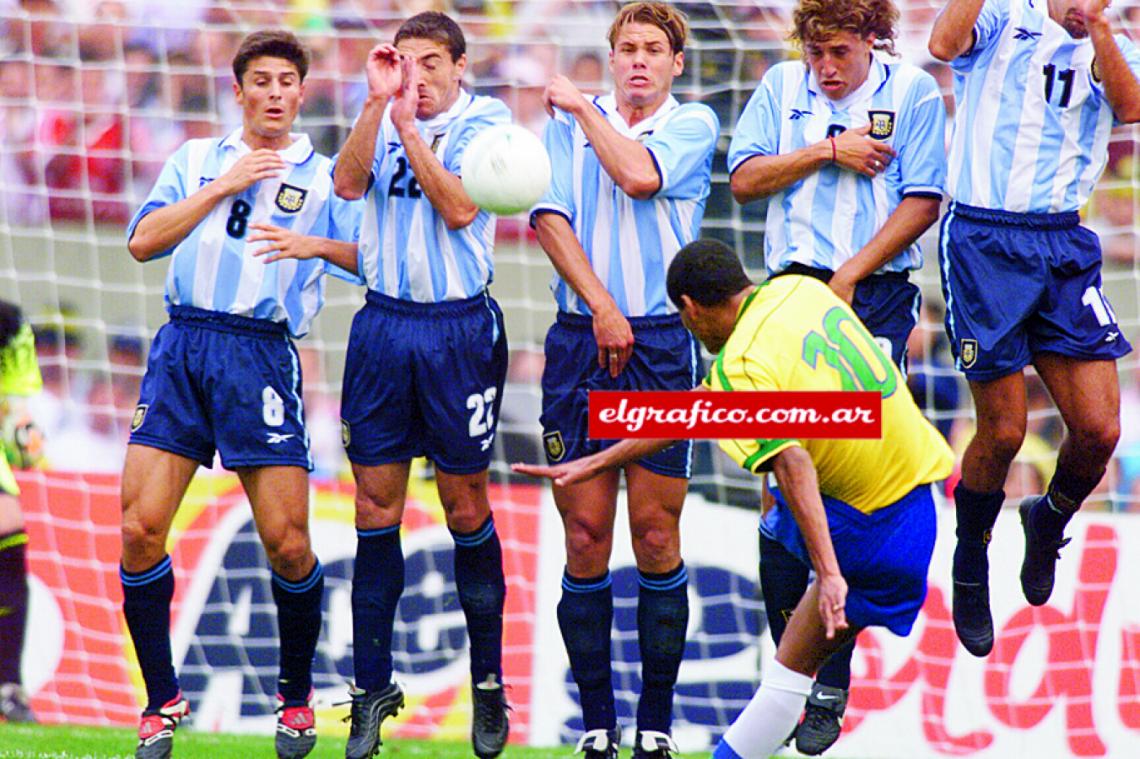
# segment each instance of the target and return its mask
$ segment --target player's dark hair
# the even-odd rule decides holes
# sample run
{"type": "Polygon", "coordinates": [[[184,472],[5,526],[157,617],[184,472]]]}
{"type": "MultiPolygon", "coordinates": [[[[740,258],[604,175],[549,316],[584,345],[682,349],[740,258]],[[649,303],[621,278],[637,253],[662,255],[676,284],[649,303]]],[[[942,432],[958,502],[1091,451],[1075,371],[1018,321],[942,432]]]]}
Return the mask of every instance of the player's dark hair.
{"type": "Polygon", "coordinates": [[[667,277],[667,292],[669,297],[678,308],[682,307],[681,296],[686,295],[703,306],[713,306],[724,302],[753,284],[745,272],[739,259],[731,248],[719,240],[711,239],[698,239],[682,247],[669,266],[667,277]]]}
{"type": "Polygon", "coordinates": [[[413,16],[402,24],[396,32],[393,44],[398,45],[403,39],[427,39],[441,44],[447,48],[454,63],[466,52],[466,42],[463,32],[455,21],[445,14],[437,11],[426,11],[413,16]]]}
{"type": "Polygon", "coordinates": [[[270,57],[284,59],[295,66],[302,82],[307,74],[310,59],[308,51],[292,32],[283,30],[265,30],[254,32],[244,38],[232,62],[233,71],[236,81],[240,85],[251,61],[260,57],[270,57]]]}
{"type": "Polygon", "coordinates": [[[687,38],[688,28],[686,13],[665,2],[649,1],[631,3],[622,7],[612,23],[608,33],[608,40],[612,51],[622,27],[632,23],[639,23],[657,27],[663,31],[670,43],[673,54],[682,53],[687,38]]]}

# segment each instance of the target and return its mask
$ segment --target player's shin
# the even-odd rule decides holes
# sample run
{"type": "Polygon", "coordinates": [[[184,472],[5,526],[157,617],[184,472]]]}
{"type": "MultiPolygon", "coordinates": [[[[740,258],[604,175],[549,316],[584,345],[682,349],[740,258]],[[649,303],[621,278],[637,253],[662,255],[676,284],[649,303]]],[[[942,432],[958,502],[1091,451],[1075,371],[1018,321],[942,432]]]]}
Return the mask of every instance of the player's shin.
{"type": "Polygon", "coordinates": [[[639,592],[637,618],[643,684],[637,711],[637,726],[639,731],[670,732],[674,688],[683,654],[689,614],[687,571],[683,562],[670,572],[656,574],[639,572],[639,592]]]}
{"type": "Polygon", "coordinates": [[[170,605],[174,592],[174,577],[170,556],[165,556],[154,566],[139,573],[131,573],[121,568],[120,575],[124,599],[123,609],[147,690],[148,702],[145,712],[155,712],[178,695],[179,689],[173,666],[170,639],[170,605]]]}
{"type": "Polygon", "coordinates": [[[354,669],[357,688],[366,691],[375,691],[386,687],[392,681],[392,638],[396,609],[405,584],[405,565],[400,538],[400,524],[383,528],[357,531],[358,541],[355,559],[352,593],[354,655],[354,669]]]}
{"type": "Polygon", "coordinates": [[[812,678],[789,669],[777,661],[773,661],[769,671],[764,674],[760,688],[723,737],[713,754],[713,759],[766,759],[782,745],[800,717],[811,688],[812,678]]]}
{"type": "Polygon", "coordinates": [[[0,685],[11,683],[20,683],[20,665],[26,626],[28,591],[26,559],[27,534],[21,530],[0,537],[0,685]]]}
{"type": "Polygon", "coordinates": [[[502,549],[492,515],[472,533],[451,532],[455,543],[455,578],[458,597],[466,618],[471,647],[471,671],[473,683],[482,683],[490,676],[502,683],[502,647],[503,613],[506,590],[503,569],[502,549]]]}
{"type": "Polygon", "coordinates": [[[613,611],[612,580],[608,570],[604,575],[590,578],[576,578],[566,573],[563,578],[563,594],[557,610],[559,624],[570,662],[573,676],[579,688],[585,730],[612,729],[617,724],[612,681],[611,642],[613,611]]]}
{"type": "Polygon", "coordinates": [[[272,594],[277,608],[280,652],[278,691],[286,707],[306,704],[312,685],[312,663],[321,627],[321,610],[324,587],[323,567],[318,559],[307,576],[297,581],[290,581],[275,572],[272,573],[272,594]]]}

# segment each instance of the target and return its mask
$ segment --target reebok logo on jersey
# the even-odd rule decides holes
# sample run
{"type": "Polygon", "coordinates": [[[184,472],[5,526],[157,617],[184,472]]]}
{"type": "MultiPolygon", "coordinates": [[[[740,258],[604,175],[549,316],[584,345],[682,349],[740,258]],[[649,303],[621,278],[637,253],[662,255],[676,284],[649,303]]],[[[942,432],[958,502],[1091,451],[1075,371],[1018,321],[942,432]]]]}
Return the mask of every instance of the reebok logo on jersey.
{"type": "Polygon", "coordinates": [[[1023,27],[1016,27],[1014,39],[1020,41],[1024,41],[1035,40],[1043,35],[1041,32],[1035,32],[1023,27]]]}
{"type": "Polygon", "coordinates": [[[804,117],[812,115],[812,112],[809,110],[803,110],[795,108],[792,108],[789,116],[790,120],[797,120],[804,117]]]}
{"type": "Polygon", "coordinates": [[[282,211],[288,213],[296,213],[300,211],[303,206],[307,194],[307,190],[283,183],[280,188],[276,197],[275,202],[276,206],[282,211]]]}
{"type": "Polygon", "coordinates": [[[285,442],[295,436],[291,433],[280,433],[270,432],[267,437],[267,443],[273,445],[285,442]]]}

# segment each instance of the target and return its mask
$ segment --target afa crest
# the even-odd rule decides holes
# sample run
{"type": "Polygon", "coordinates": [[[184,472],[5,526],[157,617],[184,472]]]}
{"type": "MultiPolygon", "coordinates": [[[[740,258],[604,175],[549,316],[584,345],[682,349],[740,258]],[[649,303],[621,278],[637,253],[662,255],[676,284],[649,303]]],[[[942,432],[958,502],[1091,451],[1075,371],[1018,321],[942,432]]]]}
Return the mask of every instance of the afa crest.
{"type": "Polygon", "coordinates": [[[341,422],[341,439],[343,447],[348,448],[351,441],[351,432],[349,423],[342,419],[341,422]]]}
{"type": "Polygon", "coordinates": [[[895,128],[895,112],[884,110],[872,110],[867,112],[870,120],[870,136],[875,139],[884,140],[892,136],[895,128]]]}
{"type": "Polygon", "coordinates": [[[1093,80],[1099,85],[1102,81],[1102,76],[1098,60],[1095,56],[1091,64],[1090,71],[1093,80]]]}
{"type": "Polygon", "coordinates": [[[133,415],[130,427],[130,432],[135,432],[141,427],[145,420],[145,417],[149,407],[149,404],[139,404],[136,408],[133,415]]]}
{"type": "Polygon", "coordinates": [[[561,432],[556,430],[543,435],[543,440],[547,457],[552,463],[560,461],[566,455],[566,450],[561,432]]]}
{"type": "Polygon", "coordinates": [[[978,356],[978,347],[976,339],[962,339],[960,345],[960,358],[963,368],[968,368],[974,365],[978,356]]]}
{"type": "Polygon", "coordinates": [[[307,190],[286,184],[282,184],[275,200],[276,206],[282,211],[288,213],[296,213],[300,211],[303,206],[307,194],[307,190]]]}

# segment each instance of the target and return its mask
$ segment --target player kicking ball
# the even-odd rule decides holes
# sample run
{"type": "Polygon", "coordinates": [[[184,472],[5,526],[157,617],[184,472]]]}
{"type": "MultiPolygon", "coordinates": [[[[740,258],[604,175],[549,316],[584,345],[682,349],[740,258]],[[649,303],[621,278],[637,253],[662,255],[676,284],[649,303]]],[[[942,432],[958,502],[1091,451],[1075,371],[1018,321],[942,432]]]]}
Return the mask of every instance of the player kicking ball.
{"type": "Polygon", "coordinates": [[[335,198],[330,159],[315,152],[307,136],[289,133],[303,99],[308,54],[293,34],[283,31],[255,32],[244,39],[233,61],[235,98],[243,113],[243,126],[222,139],[190,139],[166,163],[156,185],[127,228],[128,250],[140,262],[171,255],[164,300],[171,320],[159,330],[152,345],[133,421],[122,481],[122,583],[124,613],[148,693],[135,751],[138,759],[170,758],[176,727],[191,712],[174,672],[169,631],[175,580],[166,542],[173,518],[198,466],[211,466],[217,449],[224,467],[236,471],[251,504],[256,527],[268,557],[280,639],[276,752],[283,759],[298,759],[310,753],[317,739],[311,697],[311,666],[321,626],[323,570],[311,549],[308,528],[308,473],[312,468],[302,407],[300,361],[290,338],[304,335],[323,301],[324,261],[258,260],[259,251],[323,252],[338,260],[355,261],[355,245],[353,241],[360,219],[356,205],[335,198]]]}
{"type": "MultiPolygon", "coordinates": [[[[774,538],[817,574],[789,620],[771,669],[764,674],[761,687],[713,752],[714,759],[766,759],[784,743],[802,713],[818,668],[867,626],[884,626],[899,635],[908,635],[926,596],[926,578],[935,539],[936,517],[931,485],[950,474],[954,458],[946,442],[916,407],[898,367],[879,347],[848,305],[815,278],[787,274],[754,287],[731,249],[717,241],[699,240],[682,247],[668,269],[667,291],[688,329],[718,358],[697,392],[748,390],[781,391],[838,391],[850,386],[882,396],[882,438],[871,440],[723,440],[720,447],[752,473],[774,472],[779,487],[772,490],[776,503],[767,521],[774,538]]],[[[586,481],[602,472],[669,446],[674,441],[626,440],[596,454],[556,466],[514,465],[515,471],[548,477],[563,486],[586,481]]]]}

